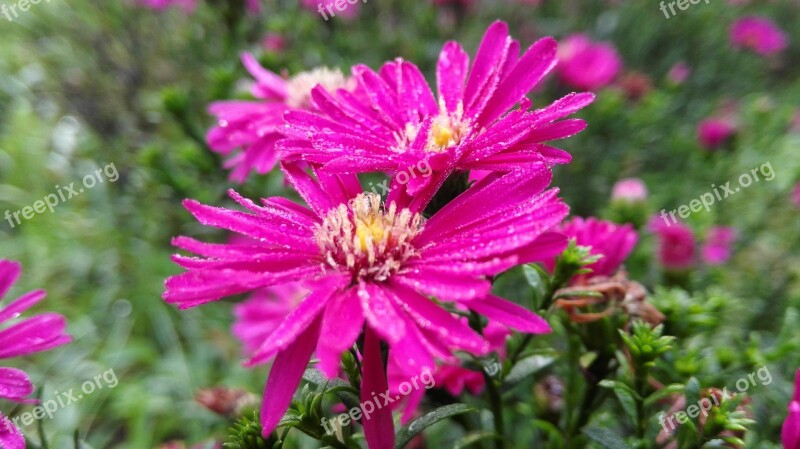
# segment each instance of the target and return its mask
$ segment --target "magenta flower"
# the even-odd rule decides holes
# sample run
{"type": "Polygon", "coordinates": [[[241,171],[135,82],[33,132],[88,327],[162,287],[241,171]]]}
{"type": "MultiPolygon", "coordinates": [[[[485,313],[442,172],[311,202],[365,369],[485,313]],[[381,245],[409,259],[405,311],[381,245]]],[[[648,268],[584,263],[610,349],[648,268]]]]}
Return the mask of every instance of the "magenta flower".
{"type": "Polygon", "coordinates": [[[799,183],[797,184],[796,184],[791,195],[792,201],[796,207],[800,208],[800,183],[799,183]]]}
{"type": "Polygon", "coordinates": [[[616,78],[622,67],[622,59],[612,44],[593,42],[586,34],[574,34],[564,39],[559,46],[558,53],[559,64],[558,69],[558,75],[562,82],[568,86],[575,89],[595,91],[611,84],[616,78]]]}
{"type": "Polygon", "coordinates": [[[648,193],[646,186],[642,180],[638,178],[627,178],[620,180],[613,185],[611,197],[612,201],[639,202],[645,201],[647,199],[648,193]]]}
{"type": "Polygon", "coordinates": [[[290,283],[261,289],[252,294],[248,299],[234,307],[235,322],[232,328],[233,335],[242,342],[246,354],[253,354],[286,317],[301,301],[309,293],[301,286],[294,283],[290,283]]]}
{"type": "MultiPolygon", "coordinates": [[[[591,276],[613,276],[632,251],[638,239],[638,235],[630,224],[620,225],[591,217],[586,219],[579,217],[575,217],[560,226],[559,230],[569,238],[574,239],[578,245],[591,247],[590,254],[603,256],[599,260],[586,267],[592,270],[591,276]]],[[[555,266],[555,259],[545,261],[545,266],[552,272],[555,266]]]]}
{"type": "MultiPolygon", "coordinates": [[[[35,353],[45,351],[70,342],[72,338],[65,333],[66,321],[63,316],[52,313],[45,313],[15,322],[0,330],[0,360],[25,356],[35,353]]],[[[30,402],[27,398],[33,391],[33,385],[25,372],[18,369],[0,367],[0,398],[21,403],[30,402]]],[[[0,309],[0,325],[16,320],[21,314],[42,300],[46,294],[43,290],[37,290],[25,294],[0,309]]],[[[23,437],[17,428],[7,417],[0,413],[0,446],[4,449],[24,449],[26,445],[23,437]]],[[[9,291],[20,275],[21,267],[18,262],[0,259],[0,300],[9,291]]]]}
{"type": "Polygon", "coordinates": [[[761,55],[770,55],[778,53],[784,50],[788,45],[788,36],[773,22],[765,17],[749,16],[738,20],[731,26],[730,33],[730,39],[733,47],[738,49],[745,48],[753,51],[761,55]]]}
{"type": "Polygon", "coordinates": [[[716,118],[712,117],[704,120],[699,123],[697,130],[698,141],[706,150],[716,150],[726,143],[736,132],[736,127],[730,120],[722,118],[716,118]]]}
{"type": "Polygon", "coordinates": [[[251,172],[262,174],[269,172],[276,164],[278,157],[275,147],[276,142],[284,137],[282,130],[284,125],[283,116],[286,111],[311,108],[310,90],[318,84],[323,89],[335,90],[346,86],[348,80],[337,70],[320,68],[298,74],[289,79],[283,78],[259,65],[255,58],[249,53],[244,53],[241,58],[244,65],[256,81],[251,90],[253,96],[261,101],[230,100],[212,103],[209,107],[209,113],[217,117],[217,124],[208,131],[207,138],[208,144],[214,151],[228,157],[224,167],[232,169],[230,176],[232,181],[243,183],[251,172]]]}
{"type": "Polygon", "coordinates": [[[795,387],[795,391],[792,399],[788,407],[788,415],[783,424],[781,436],[784,449],[800,449],[800,370],[796,372],[795,387]]]}
{"type": "MultiPolygon", "coordinates": [[[[547,169],[534,173],[521,170],[485,178],[426,220],[400,202],[383,206],[378,195],[363,192],[356,177],[318,173],[318,182],[296,166],[286,165],[283,174],[309,205],[310,210],[279,197],[264,199],[261,207],[230,190],[230,195],[247,213],[208,206],[187,199],[184,206],[203,224],[228,230],[255,239],[250,244],[208,244],[185,237],[175,238],[174,245],[201,257],[174,256],[174,261],[189,271],[167,279],[164,300],[185,309],[233,295],[299,280],[310,292],[248,360],[248,366],[275,359],[266,387],[261,417],[265,435],[273,430],[285,412],[313,351],[317,353],[320,370],[330,377],[338,373],[340,354],[351,347],[366,325],[367,340],[380,338],[390,346],[389,356],[409,377],[434,368],[434,358],[449,360],[454,349],[483,355],[491,349],[484,339],[438,304],[457,304],[521,332],[544,333],[550,330],[546,321],[522,307],[491,294],[491,283],[487,278],[519,264],[549,258],[563,250],[567,238],[549,230],[567,214],[567,207],[556,198],[556,189],[544,191],[552,176],[547,169]]],[[[380,358],[371,357],[367,342],[363,365],[371,386],[386,383],[380,358]]],[[[364,422],[368,444],[387,430],[369,427],[385,421],[373,418],[364,422]]]]}
{"type": "Polygon", "coordinates": [[[557,44],[551,37],[540,40],[519,57],[519,42],[510,38],[506,23],[496,22],[486,31],[471,68],[469,56],[457,42],[448,42],[440,53],[437,68],[438,101],[416,65],[400,59],[387,63],[377,73],[360,64],[352,70],[365,98],[360,100],[353,95],[340,91],[338,99],[317,88],[311,93],[319,114],[297,110],[287,114],[288,132],[295,138],[283,140],[279,145],[288,160],[301,160],[322,165],[330,172],[388,172],[397,174],[390,198],[409,202],[412,211],[427,203],[449,174],[471,170],[509,171],[531,163],[566,163],[571,160],[569,154],[543,143],[573,135],[585,128],[585,122],[577,119],[557,121],[593,102],[593,94],[571,94],[542,109],[528,111],[531,103],[524,97],[555,66],[557,44]],[[433,175],[419,175],[422,166],[432,169],[433,175]],[[522,106],[512,112],[507,112],[519,102],[522,106]]]}
{"type": "Polygon", "coordinates": [[[714,265],[719,265],[728,261],[731,256],[731,247],[736,238],[736,232],[734,228],[717,226],[709,229],[707,237],[701,252],[702,258],[707,264],[714,265]]]}
{"type": "Polygon", "coordinates": [[[688,79],[691,74],[691,70],[688,65],[684,62],[678,62],[670,68],[667,77],[670,82],[676,85],[681,85],[688,79]]]}
{"type": "Polygon", "coordinates": [[[680,222],[667,224],[659,217],[653,217],[648,227],[650,231],[656,234],[659,238],[659,245],[657,255],[659,263],[665,268],[669,270],[683,270],[693,267],[695,260],[695,239],[691,228],[680,222]]]}

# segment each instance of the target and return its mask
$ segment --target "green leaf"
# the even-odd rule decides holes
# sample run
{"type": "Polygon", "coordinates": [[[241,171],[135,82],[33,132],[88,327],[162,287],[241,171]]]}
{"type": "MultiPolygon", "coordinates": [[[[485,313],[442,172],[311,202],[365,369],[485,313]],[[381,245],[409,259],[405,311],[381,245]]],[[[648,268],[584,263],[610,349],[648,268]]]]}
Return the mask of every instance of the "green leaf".
{"type": "Polygon", "coordinates": [[[402,449],[418,434],[426,428],[440,421],[460,414],[477,412],[477,409],[469,405],[457,403],[441,407],[430,412],[416,419],[407,425],[402,427],[397,430],[395,440],[396,440],[395,449],[402,449]]]}
{"type": "Polygon", "coordinates": [[[555,357],[541,355],[532,355],[521,360],[512,368],[504,380],[504,391],[553,363],[555,359],[555,357]]]}
{"type": "Polygon", "coordinates": [[[582,429],[583,433],[592,440],[599,444],[606,449],[630,449],[626,442],[618,435],[609,429],[593,426],[587,426],[582,429]]]}
{"type": "Polygon", "coordinates": [[[630,387],[621,382],[610,380],[603,380],[598,384],[602,387],[612,389],[619,401],[623,409],[631,420],[632,423],[638,423],[638,416],[636,404],[636,401],[640,399],[639,395],[630,387]]]}
{"type": "Polygon", "coordinates": [[[532,287],[533,293],[534,309],[539,309],[543,303],[544,299],[549,287],[549,276],[539,265],[532,264],[522,266],[523,273],[528,284],[532,287]]]}
{"type": "Polygon", "coordinates": [[[455,442],[453,448],[456,449],[461,449],[469,447],[481,441],[496,439],[499,439],[498,435],[492,432],[480,431],[482,432],[476,432],[470,433],[461,438],[455,442]]]}

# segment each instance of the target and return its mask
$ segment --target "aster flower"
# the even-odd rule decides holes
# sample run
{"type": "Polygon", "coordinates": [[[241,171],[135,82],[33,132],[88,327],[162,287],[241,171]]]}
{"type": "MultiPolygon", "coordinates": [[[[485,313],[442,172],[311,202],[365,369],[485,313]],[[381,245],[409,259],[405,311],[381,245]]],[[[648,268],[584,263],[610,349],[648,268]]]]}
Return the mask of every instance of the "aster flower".
{"type": "Polygon", "coordinates": [[[800,370],[796,372],[795,385],[795,391],[792,399],[788,407],[788,415],[783,424],[781,436],[784,449],[800,449],[800,370]]]}
{"type": "Polygon", "coordinates": [[[593,42],[586,34],[574,34],[564,39],[559,46],[558,54],[559,60],[558,74],[561,81],[571,88],[594,91],[610,85],[618,75],[622,67],[622,60],[614,46],[608,43],[601,43],[593,42]]]}
{"type": "Polygon", "coordinates": [[[650,231],[656,234],[659,238],[659,245],[657,255],[660,264],[665,268],[669,270],[684,270],[690,268],[694,265],[696,246],[694,235],[691,228],[681,222],[667,224],[659,217],[654,217],[648,226],[650,231]]]}
{"type": "Polygon", "coordinates": [[[264,175],[274,167],[278,159],[278,155],[275,149],[275,143],[283,137],[283,114],[291,110],[302,110],[311,108],[310,92],[313,87],[319,84],[322,89],[335,90],[347,86],[347,79],[340,71],[321,67],[308,72],[303,72],[286,79],[262,67],[251,54],[245,52],[242,56],[242,63],[256,81],[251,90],[252,95],[260,101],[235,100],[215,102],[210,105],[208,111],[217,118],[217,124],[208,131],[207,141],[212,150],[228,158],[224,167],[231,169],[230,180],[243,183],[252,171],[264,175]]]}
{"type": "Polygon", "coordinates": [[[576,119],[557,121],[587,106],[594,99],[592,94],[571,94],[542,109],[529,111],[530,101],[524,97],[555,67],[557,43],[551,38],[540,39],[519,57],[519,42],[510,38],[506,23],[496,21],[486,32],[470,69],[470,57],[457,42],[447,42],[440,53],[437,68],[438,101],[416,65],[400,59],[385,64],[377,73],[362,65],[354,67],[353,74],[367,98],[361,99],[340,90],[338,99],[318,88],[312,91],[312,99],[319,112],[295,111],[286,114],[287,132],[292,137],[278,144],[287,160],[300,160],[323,165],[329,172],[396,172],[391,198],[409,202],[413,211],[428,203],[438,188],[451,173],[472,170],[509,171],[526,164],[545,162],[549,165],[569,162],[570,155],[543,142],[568,137],[584,129],[586,123],[576,119]],[[413,176],[415,168],[423,164],[433,169],[433,176],[413,176]],[[517,103],[522,104],[519,109],[508,112],[517,103]]]}
{"type": "Polygon", "coordinates": [[[712,117],[704,120],[698,124],[697,135],[699,143],[707,150],[716,150],[726,143],[736,132],[736,126],[730,119],[712,117]]]}
{"type": "Polygon", "coordinates": [[[701,251],[703,261],[711,265],[719,265],[724,263],[731,258],[731,247],[736,237],[736,232],[734,228],[728,227],[715,226],[710,229],[701,251]]]}
{"type": "MultiPolygon", "coordinates": [[[[61,315],[50,313],[41,314],[10,324],[9,323],[44,298],[46,293],[40,289],[25,294],[0,309],[0,325],[7,324],[4,328],[0,329],[0,360],[24,356],[48,350],[70,342],[71,338],[65,333],[66,321],[61,315]]],[[[20,403],[29,402],[26,398],[33,392],[33,385],[25,372],[18,369],[0,367],[0,398],[20,403]]],[[[4,449],[24,449],[26,445],[23,437],[17,428],[7,417],[0,413],[0,446],[4,449]]],[[[19,263],[7,260],[0,260],[0,300],[9,291],[20,275],[21,267],[19,263]]]]}
{"type": "Polygon", "coordinates": [[[779,53],[785,49],[788,45],[788,37],[777,25],[768,18],[756,16],[748,16],[738,20],[731,26],[730,33],[730,37],[731,43],[734,48],[745,48],[753,51],[761,55],[770,55],[779,53]]]}
{"type": "MultiPolygon", "coordinates": [[[[189,271],[166,280],[165,300],[182,308],[193,307],[228,296],[300,280],[310,292],[285,319],[246,363],[251,366],[275,358],[266,387],[261,417],[265,435],[273,431],[286,410],[312,353],[316,350],[320,370],[331,378],[338,371],[341,353],[351,347],[365,329],[364,382],[375,391],[386,382],[379,350],[370,348],[383,339],[390,348],[389,356],[409,377],[434,368],[434,358],[449,359],[454,349],[481,355],[489,351],[489,343],[441,305],[459,305],[521,332],[540,333],[550,332],[547,323],[532,312],[491,294],[490,277],[519,264],[551,257],[565,248],[565,236],[547,231],[567,215],[567,207],[556,198],[556,189],[544,191],[552,176],[546,169],[532,174],[521,170],[485,178],[426,220],[402,203],[381,204],[380,196],[363,192],[355,176],[317,173],[317,181],[295,165],[285,165],[283,174],[311,208],[305,208],[280,197],[262,200],[263,207],[230,191],[230,195],[247,213],[208,206],[187,199],[184,206],[204,225],[225,229],[255,239],[251,244],[210,244],[179,236],[173,244],[200,257],[173,256],[174,261],[189,271]]],[[[366,441],[380,446],[386,417],[364,421],[366,441]]]]}
{"type": "Polygon", "coordinates": [[[646,200],[648,195],[647,187],[641,179],[637,178],[626,178],[616,182],[613,187],[611,197],[612,201],[622,201],[636,203],[641,202],[646,200]]]}
{"type": "MultiPolygon", "coordinates": [[[[579,217],[575,217],[559,226],[559,230],[569,238],[574,239],[578,245],[591,247],[590,254],[595,255],[601,255],[601,259],[585,267],[592,270],[591,276],[610,276],[614,275],[633,249],[638,239],[638,235],[630,224],[620,225],[591,217],[586,219],[579,217]]],[[[545,264],[551,272],[555,266],[555,259],[549,259],[545,264]]],[[[577,277],[573,282],[578,281],[577,277]]]]}

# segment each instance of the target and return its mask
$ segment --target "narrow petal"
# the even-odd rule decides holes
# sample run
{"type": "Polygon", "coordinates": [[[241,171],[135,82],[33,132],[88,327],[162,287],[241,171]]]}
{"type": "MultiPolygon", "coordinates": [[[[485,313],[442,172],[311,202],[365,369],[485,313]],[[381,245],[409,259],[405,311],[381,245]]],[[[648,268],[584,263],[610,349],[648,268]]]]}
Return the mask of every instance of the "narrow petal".
{"type": "Polygon", "coordinates": [[[20,370],[11,368],[0,368],[0,398],[14,400],[18,400],[28,397],[33,391],[33,385],[26,373],[20,370]]]}
{"type": "Polygon", "coordinates": [[[24,438],[19,430],[12,422],[9,418],[0,413],[0,448],[5,449],[26,449],[26,444],[24,438]]]}
{"type": "Polygon", "coordinates": [[[362,331],[365,319],[364,315],[356,289],[352,288],[334,296],[330,301],[325,311],[322,326],[322,336],[317,347],[317,356],[320,360],[319,369],[330,378],[334,377],[338,374],[340,358],[343,351],[351,347],[362,331]]]}
{"type": "Polygon", "coordinates": [[[291,403],[292,398],[301,381],[319,337],[320,327],[320,319],[318,318],[307,326],[291,345],[277,355],[271,369],[265,388],[261,412],[262,435],[267,438],[277,426],[291,403]]]}
{"type": "Polygon", "coordinates": [[[550,333],[551,329],[547,321],[534,313],[516,304],[502,298],[492,295],[488,295],[484,298],[475,300],[465,304],[472,310],[487,317],[488,319],[496,321],[520,332],[539,334],[550,333]]]}
{"type": "Polygon", "coordinates": [[[0,300],[9,291],[18,278],[21,272],[21,264],[15,261],[0,259],[0,300]]]}
{"type": "MultiPolygon", "coordinates": [[[[361,396],[362,404],[367,402],[382,401],[380,394],[388,394],[389,390],[385,367],[382,358],[378,336],[373,330],[368,328],[365,333],[364,354],[362,365],[362,375],[361,396]]],[[[394,427],[391,408],[382,404],[374,404],[376,409],[374,413],[370,415],[364,414],[361,421],[368,449],[394,449],[394,427]]]]}
{"type": "Polygon", "coordinates": [[[454,112],[457,108],[459,104],[463,100],[465,84],[469,68],[469,56],[457,42],[452,41],[445,44],[439,56],[437,67],[437,86],[440,99],[444,102],[445,107],[448,112],[454,112]]]}

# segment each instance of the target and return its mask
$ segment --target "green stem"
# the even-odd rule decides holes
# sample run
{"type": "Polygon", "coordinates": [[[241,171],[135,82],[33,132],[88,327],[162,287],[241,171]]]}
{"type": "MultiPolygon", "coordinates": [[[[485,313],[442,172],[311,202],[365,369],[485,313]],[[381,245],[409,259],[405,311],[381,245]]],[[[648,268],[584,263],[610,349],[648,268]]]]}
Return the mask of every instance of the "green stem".
{"type": "Polygon", "coordinates": [[[492,410],[494,421],[495,433],[499,436],[496,440],[495,447],[497,449],[505,449],[505,436],[504,429],[503,408],[502,399],[492,377],[484,370],[482,370],[486,385],[486,387],[489,397],[491,410],[492,410]]]}

